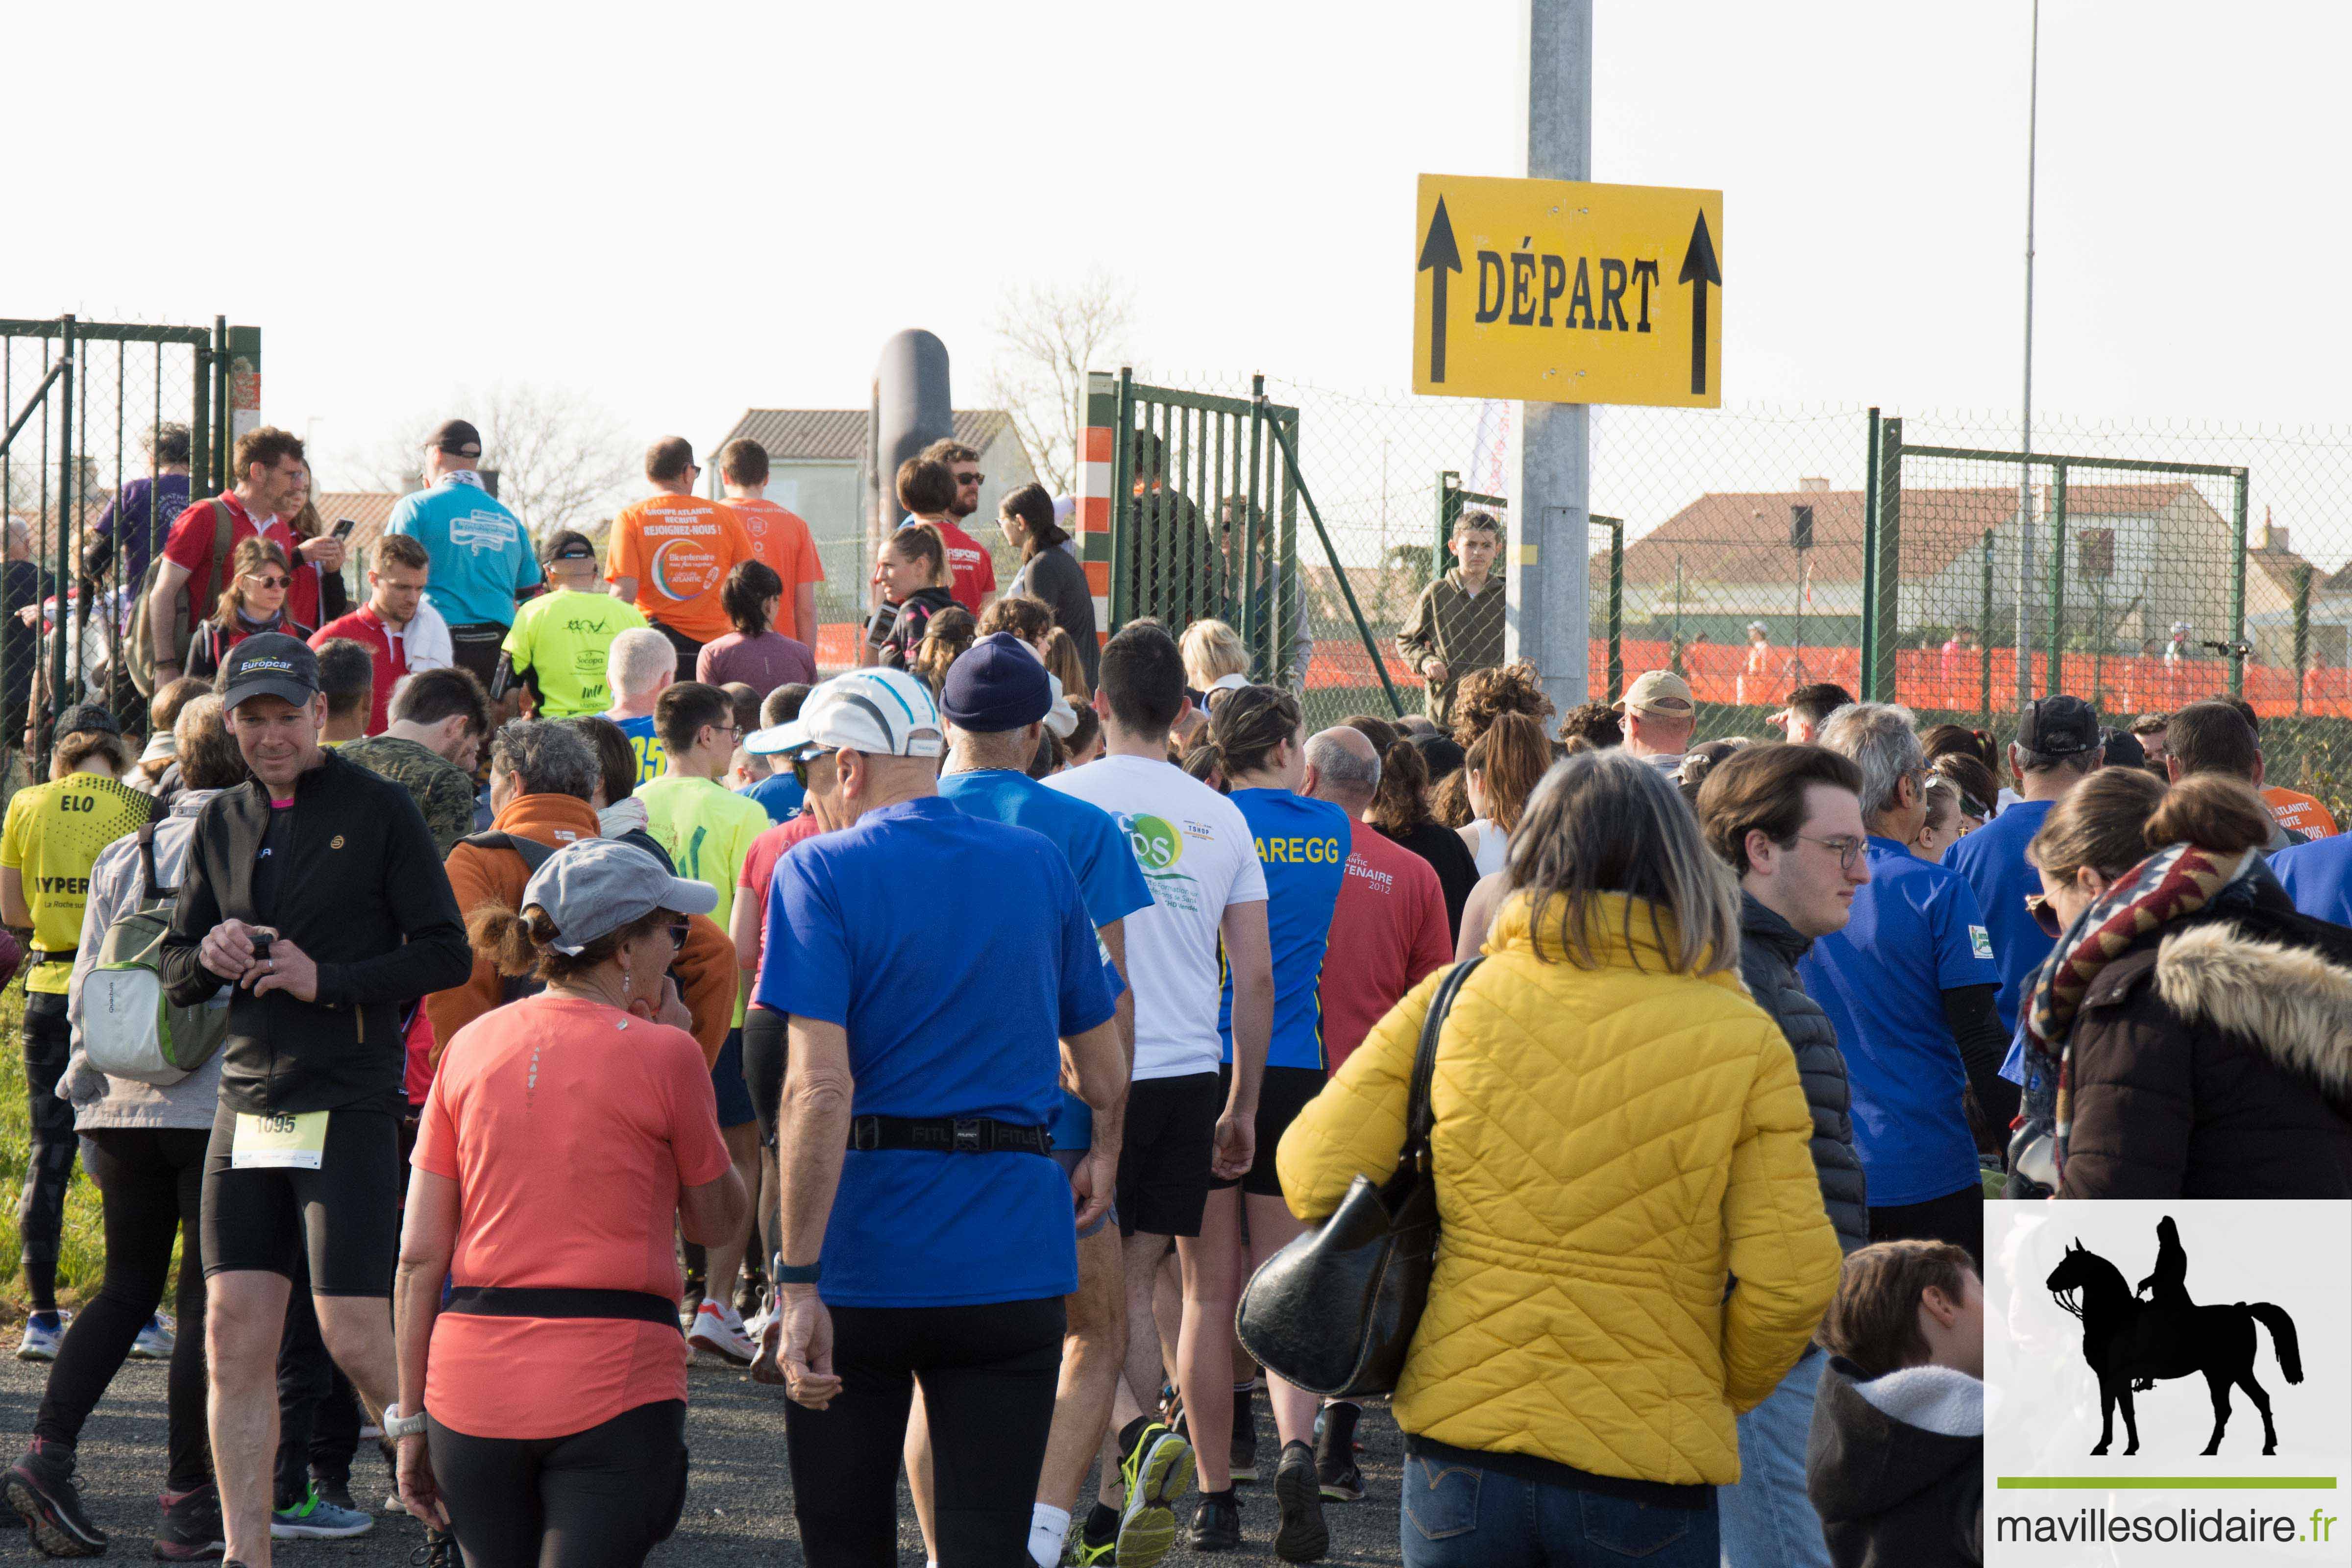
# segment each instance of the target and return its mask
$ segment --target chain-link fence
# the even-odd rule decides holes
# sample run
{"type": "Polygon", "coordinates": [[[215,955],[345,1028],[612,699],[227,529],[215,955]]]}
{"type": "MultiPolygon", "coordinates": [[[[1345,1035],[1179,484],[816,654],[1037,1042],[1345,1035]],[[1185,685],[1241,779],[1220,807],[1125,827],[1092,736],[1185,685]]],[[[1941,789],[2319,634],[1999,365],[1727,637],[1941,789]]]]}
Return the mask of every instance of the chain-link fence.
{"type": "MultiPolygon", "coordinates": [[[[1863,693],[1864,633],[1876,634],[1887,697],[2005,738],[2015,725],[2021,558],[2032,693],[2053,689],[2053,637],[2061,655],[2053,686],[2088,698],[2112,724],[2240,688],[2260,716],[2270,782],[2314,794],[2346,821],[2352,782],[2352,429],[2042,418],[2032,463],[2019,464],[2014,418],[1990,414],[1907,412],[1896,428],[1906,456],[1890,470],[1875,461],[1869,407],[1753,405],[1712,411],[1601,406],[1591,410],[1591,509],[1623,522],[1617,572],[1622,670],[1678,668],[1701,699],[1702,735],[1770,735],[1767,721],[1794,686],[1827,680],[1863,693]],[[1873,511],[1890,490],[1896,549],[1885,584],[1874,581],[1873,511]]],[[[1330,537],[1336,564],[1303,522],[1297,546],[1312,644],[1303,680],[1312,722],[1388,706],[1338,581],[1343,574],[1409,708],[1422,694],[1392,640],[1435,570],[1446,484],[1488,498],[1508,494],[1511,404],[1345,391],[1269,374],[1267,397],[1296,408],[1298,469],[1330,537]]],[[[1609,694],[1610,529],[1593,528],[1591,693],[1609,694]]],[[[1150,374],[1140,379],[1200,392],[1243,395],[1248,376],[1150,374]]]]}

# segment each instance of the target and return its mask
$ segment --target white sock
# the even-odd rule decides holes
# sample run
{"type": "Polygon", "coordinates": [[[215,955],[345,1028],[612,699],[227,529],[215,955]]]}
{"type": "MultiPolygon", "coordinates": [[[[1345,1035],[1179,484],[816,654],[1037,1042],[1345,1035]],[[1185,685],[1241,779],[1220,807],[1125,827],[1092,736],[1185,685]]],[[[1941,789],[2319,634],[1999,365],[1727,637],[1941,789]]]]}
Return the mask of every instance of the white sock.
{"type": "Polygon", "coordinates": [[[1031,1554],[1039,1568],[1055,1568],[1059,1564],[1072,1516],[1069,1511],[1041,1502],[1033,1503],[1032,1522],[1028,1544],[1031,1554]]]}

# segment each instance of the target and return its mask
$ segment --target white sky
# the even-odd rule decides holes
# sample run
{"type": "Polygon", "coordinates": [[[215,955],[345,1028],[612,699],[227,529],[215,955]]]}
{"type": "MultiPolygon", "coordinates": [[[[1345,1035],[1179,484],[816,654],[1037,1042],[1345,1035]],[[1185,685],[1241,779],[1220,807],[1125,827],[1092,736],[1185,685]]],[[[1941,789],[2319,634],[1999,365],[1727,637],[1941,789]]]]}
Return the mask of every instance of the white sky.
{"type": "MultiPolygon", "coordinates": [[[[1139,358],[1401,391],[1408,385],[1416,173],[1516,174],[1517,5],[1500,0],[1429,5],[1205,0],[1178,5],[714,3],[565,9],[477,0],[446,33],[406,5],[16,6],[0,127],[16,159],[0,269],[0,314],[208,322],[216,311],[265,329],[264,416],[314,435],[323,480],[457,385],[515,378],[583,387],[638,431],[713,440],[744,405],[860,405],[880,342],[902,326],[930,327],[958,357],[960,404],[977,402],[989,317],[1008,281],[1109,268],[1136,289],[1139,358]]],[[[2019,382],[2028,5],[1599,4],[1595,177],[1725,190],[1726,385],[1729,398],[2014,408],[2019,382]]],[[[2043,14],[2037,405],[2071,414],[2352,424],[2341,368],[2352,332],[2339,273],[2352,229],[2334,189],[2352,8],[2309,0],[2237,7],[2055,0],[2043,14]]]]}

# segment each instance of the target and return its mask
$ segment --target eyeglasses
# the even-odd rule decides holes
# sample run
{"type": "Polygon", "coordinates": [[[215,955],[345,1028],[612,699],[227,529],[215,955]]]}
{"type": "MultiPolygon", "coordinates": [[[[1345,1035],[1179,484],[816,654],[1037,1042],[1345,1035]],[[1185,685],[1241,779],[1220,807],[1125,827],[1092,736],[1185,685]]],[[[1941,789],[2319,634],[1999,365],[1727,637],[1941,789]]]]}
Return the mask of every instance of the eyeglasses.
{"type": "Polygon", "coordinates": [[[1802,841],[1817,844],[1833,850],[1839,855],[1841,870],[1851,870],[1866,847],[1866,840],[1846,837],[1818,837],[1799,833],[1796,837],[1802,841]]]}
{"type": "Polygon", "coordinates": [[[682,950],[688,939],[691,930],[690,918],[681,916],[671,921],[667,929],[676,949],[682,950]]]}
{"type": "Polygon", "coordinates": [[[247,580],[259,587],[267,589],[283,589],[290,586],[291,578],[288,576],[248,576],[247,580]]]}

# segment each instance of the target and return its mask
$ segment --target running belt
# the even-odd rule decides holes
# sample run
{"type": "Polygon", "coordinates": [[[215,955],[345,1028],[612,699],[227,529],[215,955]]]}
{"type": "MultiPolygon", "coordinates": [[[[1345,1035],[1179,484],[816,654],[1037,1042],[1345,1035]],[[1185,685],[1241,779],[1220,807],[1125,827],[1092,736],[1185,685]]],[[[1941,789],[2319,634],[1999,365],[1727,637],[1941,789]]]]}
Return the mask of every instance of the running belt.
{"type": "Polygon", "coordinates": [[[651,1293],[619,1289],[550,1288],[473,1287],[452,1287],[441,1310],[445,1312],[470,1315],[549,1319],[612,1319],[661,1323],[677,1331],[677,1306],[671,1299],[651,1293]]]}
{"type": "Polygon", "coordinates": [[[852,1120],[847,1148],[857,1151],[900,1150],[966,1153],[1019,1152],[1049,1156],[1054,1146],[1048,1126],[1008,1123],[990,1118],[898,1118],[868,1115],[852,1120]]]}

